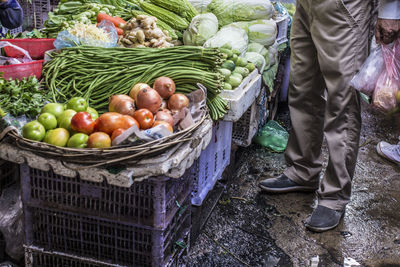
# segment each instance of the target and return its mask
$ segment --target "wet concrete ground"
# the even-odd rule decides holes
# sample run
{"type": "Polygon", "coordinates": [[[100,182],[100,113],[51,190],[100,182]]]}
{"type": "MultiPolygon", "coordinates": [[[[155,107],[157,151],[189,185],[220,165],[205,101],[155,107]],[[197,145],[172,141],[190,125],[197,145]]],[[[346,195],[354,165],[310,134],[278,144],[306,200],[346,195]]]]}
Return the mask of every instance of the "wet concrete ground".
{"type": "MultiPolygon", "coordinates": [[[[228,182],[221,198],[188,256],[182,262],[183,266],[308,266],[313,257],[319,256],[319,266],[343,266],[344,258],[352,258],[362,266],[400,266],[400,168],[380,158],[375,151],[376,144],[382,139],[396,144],[399,131],[394,128],[395,123],[393,119],[385,119],[373,113],[365,106],[363,113],[363,125],[358,162],[353,184],[352,202],[348,206],[342,223],[335,229],[325,233],[317,234],[305,229],[302,222],[312,211],[315,201],[315,194],[294,193],[282,195],[270,195],[261,193],[257,186],[258,181],[281,172],[285,167],[283,155],[271,153],[260,147],[252,146],[238,151],[235,169],[235,173],[228,182]]],[[[324,147],[325,162],[327,159],[327,151],[324,147]]],[[[281,114],[281,118],[285,119],[287,114],[281,114]]]]}

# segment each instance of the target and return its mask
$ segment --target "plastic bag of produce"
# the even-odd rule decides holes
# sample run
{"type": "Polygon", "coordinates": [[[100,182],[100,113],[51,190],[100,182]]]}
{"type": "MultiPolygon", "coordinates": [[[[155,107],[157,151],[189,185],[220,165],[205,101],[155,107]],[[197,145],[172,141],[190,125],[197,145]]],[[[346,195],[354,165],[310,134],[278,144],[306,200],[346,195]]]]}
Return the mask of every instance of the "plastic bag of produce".
{"type": "Polygon", "coordinates": [[[246,31],[249,38],[249,43],[258,43],[268,47],[274,44],[276,40],[277,32],[277,26],[275,20],[269,19],[271,20],[260,20],[248,21],[244,21],[233,23],[230,25],[239,27],[246,31]]]}
{"type": "Polygon", "coordinates": [[[271,120],[263,127],[261,131],[254,139],[255,142],[275,152],[283,152],[286,148],[288,142],[289,136],[288,132],[278,123],[275,121],[271,120]]]}
{"type": "Polygon", "coordinates": [[[397,106],[397,101],[396,97],[400,89],[400,40],[396,40],[394,44],[388,45],[382,45],[382,52],[384,60],[384,68],[377,81],[375,90],[373,96],[373,105],[379,110],[386,113],[394,110],[397,106]]]}
{"type": "Polygon", "coordinates": [[[108,48],[117,46],[118,39],[118,35],[115,27],[113,23],[105,20],[103,20],[98,27],[92,24],[88,24],[78,23],[74,25],[74,27],[67,30],[61,31],[58,35],[54,45],[56,49],[61,49],[65,47],[72,47],[82,45],[90,46],[103,47],[108,48]]]}
{"type": "Polygon", "coordinates": [[[28,63],[33,61],[27,51],[7,41],[1,41],[0,44],[0,48],[8,47],[12,47],[14,49],[19,51],[24,54],[24,57],[22,58],[14,58],[2,56],[0,56],[0,65],[11,65],[24,63],[28,63]]]}
{"type": "Polygon", "coordinates": [[[202,46],[204,43],[218,32],[218,20],[214,14],[210,13],[200,14],[194,17],[191,22],[187,30],[184,32],[183,39],[185,45],[202,46]]]}
{"type": "Polygon", "coordinates": [[[248,46],[247,52],[255,52],[265,57],[268,55],[268,50],[262,45],[258,43],[250,43],[248,46]]]}
{"type": "Polygon", "coordinates": [[[230,48],[239,50],[243,55],[246,51],[248,46],[248,36],[244,30],[237,27],[231,26],[227,26],[222,28],[211,38],[205,42],[204,47],[218,47],[229,46],[230,48]]]}
{"type": "Polygon", "coordinates": [[[261,73],[263,73],[264,70],[266,65],[266,61],[264,57],[258,53],[254,52],[247,52],[244,56],[245,59],[249,62],[253,63],[257,68],[260,72],[261,73]]]}
{"type": "Polygon", "coordinates": [[[207,10],[213,13],[217,16],[219,23],[221,27],[229,24],[233,22],[242,21],[248,21],[260,19],[268,19],[272,18],[275,10],[273,6],[269,0],[212,0],[210,4],[207,6],[207,10]]]}
{"type": "Polygon", "coordinates": [[[276,64],[278,60],[279,53],[278,46],[277,42],[276,42],[271,46],[269,47],[268,52],[269,62],[269,66],[272,66],[276,64]]]}
{"type": "Polygon", "coordinates": [[[376,84],[380,75],[385,67],[384,59],[382,54],[382,50],[381,46],[377,46],[371,53],[367,59],[362,66],[360,70],[353,78],[350,83],[351,86],[357,90],[369,96],[371,96],[375,90],[376,84]]]}
{"type": "Polygon", "coordinates": [[[207,12],[207,7],[211,2],[211,0],[189,0],[189,1],[198,12],[201,13],[207,12]]]}

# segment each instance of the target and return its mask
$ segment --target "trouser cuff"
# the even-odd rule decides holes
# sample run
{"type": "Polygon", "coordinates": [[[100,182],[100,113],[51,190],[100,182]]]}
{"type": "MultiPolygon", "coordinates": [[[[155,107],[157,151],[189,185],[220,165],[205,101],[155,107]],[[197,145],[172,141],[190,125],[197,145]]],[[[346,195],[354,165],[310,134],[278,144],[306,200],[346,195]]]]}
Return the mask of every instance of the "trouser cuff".
{"type": "Polygon", "coordinates": [[[318,205],[319,205],[335,210],[341,211],[345,210],[346,205],[350,202],[349,200],[345,200],[329,199],[322,199],[318,197],[318,205]]]}
{"type": "Polygon", "coordinates": [[[298,184],[301,185],[307,186],[314,187],[317,189],[319,186],[319,180],[317,179],[308,180],[308,181],[298,176],[294,170],[293,167],[288,167],[284,172],[284,173],[289,179],[298,184]]]}

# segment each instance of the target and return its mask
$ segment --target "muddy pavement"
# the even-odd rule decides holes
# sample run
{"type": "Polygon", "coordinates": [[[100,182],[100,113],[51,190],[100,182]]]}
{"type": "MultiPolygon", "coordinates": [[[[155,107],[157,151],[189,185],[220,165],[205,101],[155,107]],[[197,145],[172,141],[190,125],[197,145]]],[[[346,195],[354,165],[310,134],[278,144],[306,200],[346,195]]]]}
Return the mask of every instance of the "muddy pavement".
{"type": "MultiPolygon", "coordinates": [[[[351,258],[362,266],[400,266],[400,168],[380,158],[375,151],[376,144],[382,139],[393,143],[397,142],[398,129],[394,129],[395,122],[391,119],[385,119],[371,112],[368,108],[364,106],[363,117],[363,127],[360,145],[360,153],[353,185],[352,203],[348,206],[342,223],[334,230],[320,234],[312,233],[304,228],[303,221],[312,211],[315,204],[315,194],[295,193],[280,195],[270,195],[261,193],[257,186],[258,181],[266,177],[278,174],[285,168],[283,155],[271,153],[258,146],[238,150],[235,173],[230,179],[220,200],[188,256],[181,263],[185,266],[309,266],[311,258],[318,256],[318,266],[343,266],[344,258],[351,258]]],[[[287,121],[287,114],[281,113],[280,118],[287,121]]],[[[325,146],[324,153],[327,162],[327,150],[325,146]]]]}

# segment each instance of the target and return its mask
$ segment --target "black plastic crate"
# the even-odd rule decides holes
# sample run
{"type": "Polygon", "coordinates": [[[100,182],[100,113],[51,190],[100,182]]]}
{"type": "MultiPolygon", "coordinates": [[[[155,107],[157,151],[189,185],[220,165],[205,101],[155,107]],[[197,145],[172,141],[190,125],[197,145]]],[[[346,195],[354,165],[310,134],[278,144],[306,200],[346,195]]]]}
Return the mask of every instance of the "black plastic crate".
{"type": "Polygon", "coordinates": [[[72,178],[57,175],[52,171],[43,171],[31,168],[24,163],[21,167],[22,193],[22,203],[32,206],[49,208],[105,218],[148,226],[156,228],[163,229],[167,226],[178,209],[177,203],[181,203],[191,194],[193,183],[189,173],[178,179],[163,177],[151,178],[141,182],[136,182],[129,188],[121,187],[108,184],[106,180],[101,183],[85,181],[78,177],[72,178]]]}
{"type": "Polygon", "coordinates": [[[17,181],[18,173],[19,169],[17,164],[7,161],[1,160],[0,158],[0,196],[2,193],[3,189],[4,189],[13,184],[17,181]]]}
{"type": "Polygon", "coordinates": [[[0,263],[4,261],[5,259],[5,258],[6,252],[5,254],[6,245],[4,237],[1,231],[0,232],[0,263]]]}
{"type": "MultiPolygon", "coordinates": [[[[177,212],[168,226],[163,230],[141,226],[136,224],[114,221],[102,218],[67,212],[24,205],[25,221],[25,241],[27,246],[41,247],[46,251],[56,251],[84,258],[94,259],[111,264],[116,264],[124,266],[166,266],[181,252],[189,247],[191,223],[191,208],[189,196],[177,212]]],[[[34,266],[48,266],[39,264],[34,266]]],[[[89,265],[75,265],[79,266],[91,266],[89,265]]]]}
{"type": "Polygon", "coordinates": [[[43,28],[44,23],[48,18],[48,13],[53,11],[57,6],[59,2],[58,0],[33,0],[31,1],[25,0],[20,1],[21,6],[23,10],[24,16],[24,30],[30,30],[34,28],[39,29],[43,28]]]}

